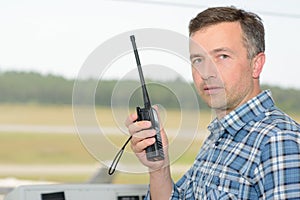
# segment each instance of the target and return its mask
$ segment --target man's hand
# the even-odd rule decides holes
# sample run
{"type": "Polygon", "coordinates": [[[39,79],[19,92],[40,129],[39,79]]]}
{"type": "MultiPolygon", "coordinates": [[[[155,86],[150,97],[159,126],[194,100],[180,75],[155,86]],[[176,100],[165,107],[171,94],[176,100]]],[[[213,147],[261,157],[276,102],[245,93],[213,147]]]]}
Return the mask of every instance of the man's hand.
{"type": "MultiPolygon", "coordinates": [[[[132,114],[127,118],[125,123],[129,131],[132,136],[131,143],[131,147],[141,162],[143,164],[148,167],[150,175],[150,195],[152,200],[160,200],[169,199],[172,191],[172,181],[170,171],[168,151],[168,142],[166,134],[161,123],[161,121],[159,118],[160,124],[161,130],[160,130],[162,141],[164,151],[165,159],[160,161],[149,161],[147,160],[145,148],[151,145],[155,142],[155,138],[152,137],[157,133],[154,129],[148,129],[152,126],[150,121],[136,121],[138,117],[136,113],[132,114]]],[[[153,108],[157,111],[157,107],[153,108]]]]}
{"type": "MultiPolygon", "coordinates": [[[[148,167],[150,171],[161,169],[161,168],[166,166],[169,165],[168,150],[167,151],[168,143],[166,135],[166,134],[162,126],[162,124],[160,124],[161,129],[160,132],[162,139],[163,146],[165,157],[165,159],[161,161],[148,161],[146,157],[146,153],[145,148],[155,143],[155,138],[152,136],[155,136],[156,132],[154,129],[148,129],[152,126],[150,121],[136,121],[137,119],[137,114],[135,113],[130,115],[129,116],[125,122],[130,134],[132,135],[131,143],[131,147],[133,151],[137,156],[143,165],[147,166],[148,167]]],[[[157,107],[153,108],[157,110],[157,107]]]]}

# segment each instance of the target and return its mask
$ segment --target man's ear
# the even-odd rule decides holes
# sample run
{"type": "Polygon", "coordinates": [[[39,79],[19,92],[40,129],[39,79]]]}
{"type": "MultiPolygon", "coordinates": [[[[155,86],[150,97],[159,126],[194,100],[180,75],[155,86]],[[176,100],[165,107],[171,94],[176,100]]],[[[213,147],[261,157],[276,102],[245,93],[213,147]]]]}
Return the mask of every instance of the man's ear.
{"type": "Polygon", "coordinates": [[[252,77],[255,79],[259,79],[260,74],[261,74],[265,61],[265,54],[262,52],[258,54],[253,58],[252,63],[252,77]]]}

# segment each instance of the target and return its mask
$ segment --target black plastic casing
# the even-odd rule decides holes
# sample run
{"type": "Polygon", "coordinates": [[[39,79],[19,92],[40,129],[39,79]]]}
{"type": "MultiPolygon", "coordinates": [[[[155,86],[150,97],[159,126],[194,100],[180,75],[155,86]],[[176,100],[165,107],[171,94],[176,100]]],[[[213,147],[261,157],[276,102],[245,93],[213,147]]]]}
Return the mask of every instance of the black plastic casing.
{"type": "Polygon", "coordinates": [[[162,141],[160,130],[160,126],[158,116],[156,110],[151,107],[149,108],[142,108],[138,107],[136,108],[138,117],[137,121],[142,121],[146,120],[147,121],[151,121],[152,126],[148,129],[153,129],[156,131],[156,135],[154,137],[156,141],[155,142],[155,143],[149,146],[145,149],[147,158],[150,161],[157,161],[162,160],[164,159],[164,155],[162,141]]]}

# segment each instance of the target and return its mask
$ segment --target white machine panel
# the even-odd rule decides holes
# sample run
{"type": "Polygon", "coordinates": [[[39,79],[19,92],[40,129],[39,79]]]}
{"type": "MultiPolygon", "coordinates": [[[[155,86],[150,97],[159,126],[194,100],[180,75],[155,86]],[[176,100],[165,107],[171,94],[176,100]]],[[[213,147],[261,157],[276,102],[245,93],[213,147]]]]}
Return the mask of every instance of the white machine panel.
{"type": "Polygon", "coordinates": [[[3,200],[142,200],[147,192],[148,186],[146,185],[128,185],[106,184],[60,184],[58,185],[39,185],[25,186],[21,186],[15,189],[6,196],[3,200]]]}

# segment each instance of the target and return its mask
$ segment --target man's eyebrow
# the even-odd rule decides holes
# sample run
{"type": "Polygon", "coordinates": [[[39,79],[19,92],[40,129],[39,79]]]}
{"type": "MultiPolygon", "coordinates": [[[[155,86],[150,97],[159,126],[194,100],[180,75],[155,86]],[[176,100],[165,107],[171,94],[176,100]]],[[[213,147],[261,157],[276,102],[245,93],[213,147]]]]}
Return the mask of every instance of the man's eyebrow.
{"type": "MultiPolygon", "coordinates": [[[[221,52],[226,52],[233,53],[235,52],[230,49],[226,47],[221,47],[219,48],[214,49],[209,52],[210,55],[215,54],[221,52]]],[[[199,57],[203,57],[208,54],[198,53],[192,53],[194,54],[190,54],[190,60],[194,59],[193,58],[199,57]]]]}
{"type": "Polygon", "coordinates": [[[190,60],[191,60],[196,57],[203,57],[203,54],[195,53],[197,54],[190,54],[190,60]]]}
{"type": "Polygon", "coordinates": [[[217,48],[212,50],[211,52],[210,50],[210,54],[213,54],[221,52],[227,52],[234,53],[231,49],[224,47],[220,47],[222,48],[217,48]]]}

